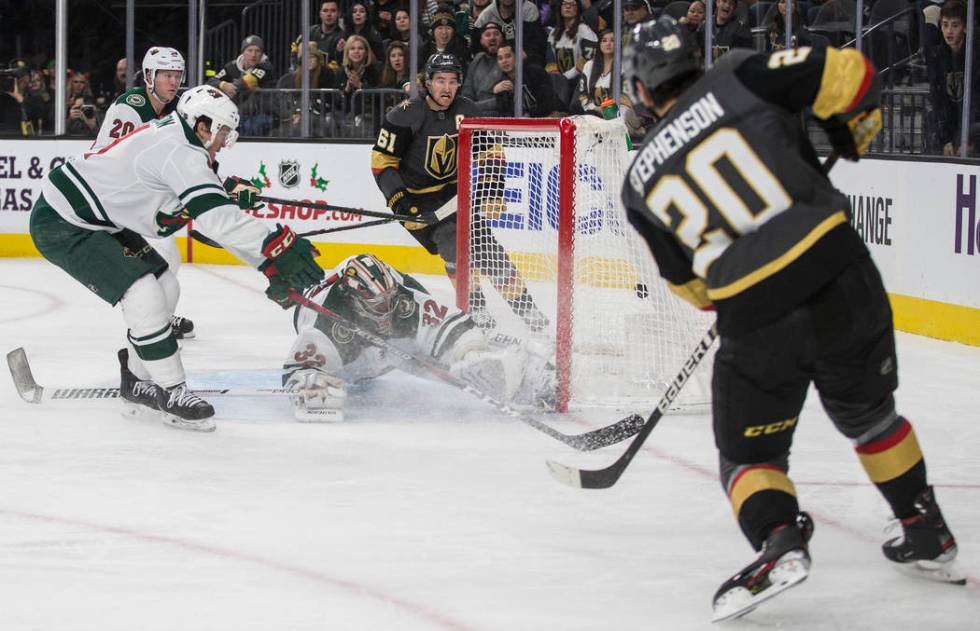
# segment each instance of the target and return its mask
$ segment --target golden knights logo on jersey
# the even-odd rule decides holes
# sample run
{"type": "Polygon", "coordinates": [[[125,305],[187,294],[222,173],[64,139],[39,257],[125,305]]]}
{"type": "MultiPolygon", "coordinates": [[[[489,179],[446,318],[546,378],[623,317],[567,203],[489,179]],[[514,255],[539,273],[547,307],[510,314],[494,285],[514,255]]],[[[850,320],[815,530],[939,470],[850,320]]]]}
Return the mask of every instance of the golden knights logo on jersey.
{"type": "Polygon", "coordinates": [[[437,179],[445,179],[456,175],[457,165],[457,135],[445,134],[441,136],[428,136],[425,160],[425,168],[428,174],[437,179]]]}

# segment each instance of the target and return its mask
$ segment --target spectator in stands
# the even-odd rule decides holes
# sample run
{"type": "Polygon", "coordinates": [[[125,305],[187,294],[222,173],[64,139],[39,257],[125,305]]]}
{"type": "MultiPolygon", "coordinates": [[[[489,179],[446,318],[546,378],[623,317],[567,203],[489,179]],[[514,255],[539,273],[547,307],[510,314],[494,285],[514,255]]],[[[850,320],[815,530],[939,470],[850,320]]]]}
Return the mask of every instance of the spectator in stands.
{"type": "MultiPolygon", "coordinates": [[[[930,95],[936,121],[936,131],[943,155],[950,156],[959,155],[966,61],[966,4],[961,0],[947,0],[940,9],[940,24],[942,40],[938,45],[928,50],[926,55],[930,85],[930,95]]],[[[974,131],[980,124],[980,55],[976,46],[974,52],[970,122],[974,131]]],[[[978,133],[969,133],[967,155],[977,154],[978,133]]]]}
{"type": "MultiPolygon", "coordinates": [[[[540,22],[537,6],[529,0],[523,0],[521,7],[523,26],[523,42],[524,52],[531,63],[542,67],[546,64],[547,48],[546,34],[540,22]]],[[[481,29],[488,22],[493,21],[501,25],[506,40],[514,41],[516,37],[516,30],[515,21],[516,11],[515,4],[517,0],[492,0],[489,5],[474,22],[474,28],[481,29]]]]}
{"type": "Polygon", "coordinates": [[[686,15],[682,16],[678,22],[687,26],[691,33],[695,33],[701,26],[705,19],[705,6],[703,0],[693,0],[688,7],[686,15]]]}
{"type": "Polygon", "coordinates": [[[80,97],[91,97],[93,96],[87,74],[80,72],[69,70],[69,76],[67,84],[66,97],[66,102],[70,107],[73,99],[80,97]]]}
{"type": "MultiPolygon", "coordinates": [[[[380,35],[375,31],[371,14],[371,6],[369,0],[353,0],[350,5],[349,14],[346,20],[345,40],[352,35],[358,35],[366,40],[375,60],[382,59],[384,54],[384,42],[380,35]]],[[[346,50],[344,57],[346,64],[346,50]]]]}
{"type": "MultiPolygon", "coordinates": [[[[624,37],[626,37],[635,25],[645,21],[652,17],[652,10],[651,6],[647,0],[623,0],[622,4],[623,8],[623,29],[624,37]]],[[[612,27],[611,21],[607,26],[612,27]]]]}
{"type": "Polygon", "coordinates": [[[217,87],[230,97],[238,105],[241,118],[239,130],[243,136],[266,136],[271,129],[273,124],[272,110],[278,109],[277,104],[271,100],[275,95],[258,94],[256,90],[271,88],[275,86],[275,79],[271,62],[264,52],[264,41],[257,35],[250,35],[242,41],[240,48],[241,54],[234,60],[227,63],[208,83],[217,87]]]}
{"type": "Polygon", "coordinates": [[[409,75],[409,48],[404,42],[392,41],[387,48],[384,68],[382,72],[380,87],[409,91],[411,79],[409,75]]]}
{"type": "Polygon", "coordinates": [[[408,8],[397,8],[394,13],[394,21],[393,28],[391,32],[391,40],[401,42],[407,45],[410,44],[411,36],[411,16],[408,8]]]}
{"type": "Polygon", "coordinates": [[[108,102],[112,102],[127,89],[128,67],[128,59],[124,57],[117,61],[116,67],[113,80],[113,93],[106,96],[108,102]]]}
{"type": "Polygon", "coordinates": [[[497,59],[497,52],[503,41],[503,36],[500,24],[494,21],[488,21],[480,30],[478,40],[481,49],[474,57],[464,78],[461,94],[475,103],[480,110],[486,113],[496,111],[496,95],[493,88],[500,80],[497,59]]]}
{"type": "MultiPolygon", "coordinates": [[[[785,22],[786,0],[779,0],[772,20],[768,27],[767,34],[767,50],[771,52],[786,49],[786,26],[785,22]]],[[[792,29],[792,47],[812,46],[813,42],[803,23],[798,4],[794,2],[793,6],[792,29]]]]}
{"type": "MultiPolygon", "coordinates": [[[[737,0],[716,0],[714,13],[715,17],[712,34],[712,56],[714,61],[733,48],[754,48],[750,27],[746,18],[740,17],[736,11],[737,0]]],[[[703,23],[699,31],[703,35],[707,25],[703,23]]]]}
{"type": "Polygon", "coordinates": [[[419,59],[426,60],[436,53],[451,53],[462,63],[463,75],[465,77],[470,56],[465,39],[456,33],[456,24],[455,19],[448,6],[442,5],[441,10],[432,17],[430,36],[425,45],[420,48],[419,59]]]}
{"type": "Polygon", "coordinates": [[[338,22],[340,17],[339,0],[325,0],[320,3],[319,16],[319,23],[311,27],[309,40],[316,43],[318,49],[325,57],[325,65],[333,64],[338,68],[342,59],[344,43],[344,34],[338,22]]]}
{"type": "Polygon", "coordinates": [[[558,72],[571,81],[577,81],[587,60],[592,58],[595,52],[597,37],[594,31],[582,21],[581,0],[560,0],[559,10],[555,15],[554,27],[548,38],[549,56],[555,60],[545,68],[551,72],[558,72]]]}
{"type": "MultiPolygon", "coordinates": [[[[556,94],[546,73],[542,67],[526,59],[523,62],[523,90],[522,99],[523,116],[536,117],[545,117],[557,115],[561,107],[556,94]]],[[[496,96],[496,111],[500,116],[513,116],[514,107],[516,70],[517,57],[514,42],[506,41],[498,47],[497,57],[500,81],[492,88],[496,96]]]]}
{"type": "MultiPolygon", "coordinates": [[[[330,113],[334,109],[333,94],[322,91],[338,88],[336,74],[326,66],[326,56],[319,48],[314,40],[309,45],[301,47],[300,54],[307,52],[309,61],[310,117],[311,122],[310,131],[313,136],[324,136],[328,126],[330,113]]],[[[302,100],[300,91],[302,87],[302,68],[301,62],[297,69],[280,77],[276,87],[288,91],[281,95],[279,118],[281,124],[277,135],[281,137],[299,137],[301,129],[302,100]]]]}
{"type": "Polygon", "coordinates": [[[465,35],[470,45],[471,52],[475,55],[479,50],[479,29],[475,28],[475,23],[480,14],[490,5],[491,0],[470,0],[467,10],[467,31],[465,35]]]}
{"type": "MultiPolygon", "coordinates": [[[[27,73],[25,68],[16,73],[0,76],[0,134],[23,135],[29,135],[28,121],[26,111],[24,106],[26,98],[27,87],[27,73]]],[[[16,61],[7,68],[12,71],[17,71],[19,65],[16,61]]]]}
{"type": "Polygon", "coordinates": [[[102,121],[101,114],[96,107],[94,96],[74,96],[68,103],[69,108],[66,129],[67,135],[95,138],[102,121]]]}
{"type": "Polygon", "coordinates": [[[49,134],[54,132],[54,96],[48,85],[46,76],[40,70],[32,70],[29,76],[27,94],[23,102],[26,119],[28,123],[28,133],[35,135],[49,134]]]}
{"type": "Polygon", "coordinates": [[[406,0],[375,0],[374,11],[374,23],[375,31],[381,36],[383,40],[388,40],[392,39],[394,32],[394,12],[399,8],[408,6],[406,0]]]}
{"type": "Polygon", "coordinates": [[[615,44],[615,33],[610,29],[606,29],[599,34],[598,53],[584,65],[580,82],[580,97],[583,109],[587,111],[601,112],[601,103],[612,96],[611,85],[615,44]]]}
{"type": "Polygon", "coordinates": [[[345,111],[352,113],[354,117],[354,123],[360,125],[365,115],[369,113],[377,113],[378,108],[373,107],[372,99],[366,97],[354,99],[354,93],[360,90],[380,87],[381,69],[366,38],[359,35],[353,34],[348,36],[345,47],[343,63],[338,74],[338,84],[343,92],[345,111]]]}

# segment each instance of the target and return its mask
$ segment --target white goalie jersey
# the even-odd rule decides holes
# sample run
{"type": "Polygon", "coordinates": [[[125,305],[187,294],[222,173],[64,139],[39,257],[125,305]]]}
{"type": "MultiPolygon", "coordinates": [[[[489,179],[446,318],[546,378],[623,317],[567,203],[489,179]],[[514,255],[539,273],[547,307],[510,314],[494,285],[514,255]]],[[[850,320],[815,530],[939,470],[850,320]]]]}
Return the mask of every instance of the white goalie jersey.
{"type": "MultiPolygon", "coordinates": [[[[526,344],[512,337],[487,334],[478,327],[467,314],[453,306],[442,304],[413,278],[372,257],[394,281],[385,308],[374,312],[364,308],[360,295],[344,280],[351,275],[348,271],[363,254],[341,262],[324,282],[306,292],[307,297],[357,326],[383,338],[393,346],[412,355],[436,362],[449,371],[499,400],[511,402],[523,397],[527,403],[542,390],[553,387],[553,369],[545,357],[533,357],[526,344]]],[[[297,335],[284,364],[286,385],[304,393],[305,399],[297,398],[299,420],[342,420],[342,414],[330,412],[331,418],[317,418],[307,413],[314,407],[342,408],[345,385],[377,377],[396,368],[426,375],[402,364],[383,349],[373,345],[330,317],[298,305],[293,316],[297,335]],[[318,389],[331,390],[331,396],[321,397],[314,392],[318,389]]]]}
{"type": "Polygon", "coordinates": [[[174,114],[143,124],[132,133],[116,140],[101,149],[70,158],[61,166],[51,171],[42,186],[42,194],[51,207],[69,223],[87,229],[113,232],[129,229],[143,236],[155,238],[167,236],[184,226],[188,219],[194,219],[198,230],[221,244],[242,260],[256,267],[265,260],[261,252],[262,242],[270,232],[262,223],[241,212],[228,196],[210,165],[209,155],[198,138],[180,115],[174,114]]]}

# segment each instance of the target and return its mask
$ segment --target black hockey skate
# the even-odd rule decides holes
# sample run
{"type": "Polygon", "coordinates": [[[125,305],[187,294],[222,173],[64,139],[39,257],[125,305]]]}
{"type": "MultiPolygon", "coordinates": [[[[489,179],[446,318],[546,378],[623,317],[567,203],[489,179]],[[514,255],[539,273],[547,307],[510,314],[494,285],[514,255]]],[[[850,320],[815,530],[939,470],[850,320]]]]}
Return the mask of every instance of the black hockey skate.
{"type": "Polygon", "coordinates": [[[195,337],[194,326],[193,322],[189,319],[184,317],[173,315],[170,319],[172,330],[176,339],[190,339],[195,337]]]}
{"type": "Polygon", "coordinates": [[[926,579],[962,585],[966,585],[966,578],[958,571],[953,562],[957,554],[958,548],[954,537],[946,524],[935,498],[933,488],[928,486],[916,496],[913,505],[918,514],[896,521],[901,525],[903,532],[901,536],[889,539],[881,547],[886,558],[896,564],[897,568],[904,573],[926,579]]]}
{"type": "Polygon", "coordinates": [[[206,432],[215,431],[215,425],[211,418],[214,414],[213,407],[190,390],[184,382],[170,388],[158,388],[158,406],[163,418],[164,423],[175,428],[206,432]]]}
{"type": "Polygon", "coordinates": [[[136,416],[148,413],[156,413],[158,409],[158,392],[160,388],[154,382],[137,378],[128,368],[128,349],[122,348],[117,353],[120,364],[121,379],[119,388],[120,396],[124,401],[124,413],[130,416],[136,416]]]}
{"type": "Polygon", "coordinates": [[[762,603],[805,580],[808,575],[811,562],[807,544],[813,533],[813,522],[807,513],[801,512],[794,523],[780,526],[774,529],[763,543],[759,557],[722,585],[713,598],[714,615],[711,622],[718,622],[740,617],[752,611],[762,603]]]}

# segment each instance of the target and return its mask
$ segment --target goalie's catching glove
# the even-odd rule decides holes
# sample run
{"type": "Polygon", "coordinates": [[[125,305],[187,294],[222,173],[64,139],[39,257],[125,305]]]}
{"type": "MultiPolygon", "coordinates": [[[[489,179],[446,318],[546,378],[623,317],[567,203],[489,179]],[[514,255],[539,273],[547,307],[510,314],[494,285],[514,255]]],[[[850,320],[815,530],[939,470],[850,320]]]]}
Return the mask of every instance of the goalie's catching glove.
{"type": "Polygon", "coordinates": [[[232,176],[225,179],[223,184],[224,188],[241,209],[246,210],[257,210],[263,208],[265,205],[257,200],[257,196],[261,193],[261,189],[250,182],[236,176],[232,176]]]}
{"type": "Polygon", "coordinates": [[[347,395],[344,381],[316,368],[309,367],[296,369],[286,378],[284,387],[291,392],[296,392],[298,396],[292,398],[295,409],[295,416],[297,420],[305,422],[336,422],[343,421],[343,409],[347,395]]]}
{"type": "Polygon", "coordinates": [[[325,274],[315,260],[319,253],[309,240],[298,236],[288,227],[277,224],[277,228],[263,242],[262,253],[268,260],[260,265],[259,270],[270,279],[270,285],[266,292],[267,296],[284,308],[289,308],[291,303],[288,297],[289,288],[294,288],[301,291],[321,281],[325,274]]]}

